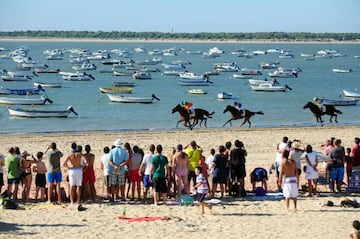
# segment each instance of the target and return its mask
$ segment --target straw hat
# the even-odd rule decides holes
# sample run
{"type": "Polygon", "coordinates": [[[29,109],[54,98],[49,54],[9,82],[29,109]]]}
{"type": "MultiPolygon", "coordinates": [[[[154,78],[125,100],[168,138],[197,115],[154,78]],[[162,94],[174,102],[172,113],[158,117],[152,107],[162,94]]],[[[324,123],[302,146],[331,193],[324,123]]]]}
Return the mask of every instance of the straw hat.
{"type": "Polygon", "coordinates": [[[122,145],[124,143],[120,140],[122,139],[116,139],[113,144],[114,146],[118,147],[122,145]]]}

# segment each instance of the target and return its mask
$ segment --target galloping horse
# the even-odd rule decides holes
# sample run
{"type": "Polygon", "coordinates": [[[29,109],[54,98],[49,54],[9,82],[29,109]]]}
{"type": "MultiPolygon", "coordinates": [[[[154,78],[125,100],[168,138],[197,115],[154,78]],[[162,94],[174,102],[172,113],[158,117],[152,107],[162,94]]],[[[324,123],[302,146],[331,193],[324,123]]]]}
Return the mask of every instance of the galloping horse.
{"type": "Polygon", "coordinates": [[[184,122],[184,126],[189,128],[191,131],[199,122],[200,128],[202,123],[204,120],[204,126],[207,127],[206,123],[208,118],[212,118],[212,116],[215,112],[210,113],[206,110],[198,108],[194,109],[195,114],[194,115],[190,115],[188,111],[183,107],[179,104],[178,104],[172,109],[172,113],[179,112],[180,116],[180,118],[177,123],[176,127],[177,129],[180,122],[184,122]],[[191,124],[190,120],[194,120],[191,124]]]}
{"type": "Polygon", "coordinates": [[[325,112],[321,111],[323,110],[319,108],[319,106],[311,102],[307,102],[303,107],[303,109],[309,108],[313,114],[319,124],[320,123],[322,126],[324,121],[322,120],[321,116],[327,114],[325,115],[330,115],[330,117],[329,121],[332,122],[332,118],[335,117],[335,121],[337,124],[337,114],[342,114],[342,112],[341,111],[336,109],[334,106],[330,105],[326,105],[325,108],[326,109],[325,112]]]}
{"type": "Polygon", "coordinates": [[[239,110],[233,106],[229,105],[227,105],[224,110],[223,113],[230,112],[232,116],[231,117],[230,119],[223,124],[223,128],[226,124],[230,123],[230,125],[232,125],[232,121],[244,118],[244,120],[242,124],[239,126],[242,127],[247,121],[249,125],[249,128],[251,128],[251,124],[250,119],[253,115],[258,114],[262,115],[264,114],[262,111],[254,112],[247,110],[239,110]],[[244,113],[245,111],[245,115],[244,113]]]}

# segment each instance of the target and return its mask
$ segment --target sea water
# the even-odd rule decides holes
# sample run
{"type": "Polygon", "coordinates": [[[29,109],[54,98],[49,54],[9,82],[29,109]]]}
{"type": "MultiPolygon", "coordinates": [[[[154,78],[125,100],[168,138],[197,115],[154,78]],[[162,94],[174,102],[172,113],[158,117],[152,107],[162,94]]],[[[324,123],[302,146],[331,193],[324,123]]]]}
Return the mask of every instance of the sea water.
{"type": "MultiPolygon", "coordinates": [[[[177,60],[192,63],[187,65],[185,70],[201,74],[214,70],[214,63],[235,62],[242,68],[260,70],[264,75],[253,77],[257,79],[270,79],[267,73],[274,70],[263,70],[258,66],[263,62],[280,62],[279,66],[287,68],[301,68],[298,78],[286,79],[277,79],[280,83],[289,85],[293,90],[285,92],[265,93],[252,91],[247,80],[233,79],[233,72],[223,72],[216,76],[210,76],[211,86],[180,86],[176,76],[167,76],[161,73],[165,70],[162,65],[148,66],[149,69],[159,68],[162,72],[152,74],[152,80],[135,80],[131,77],[116,77],[111,74],[92,71],[87,72],[95,77],[95,81],[79,82],[64,81],[59,74],[41,74],[27,82],[7,82],[1,81],[0,85],[6,88],[25,88],[32,87],[32,81],[51,82],[61,82],[62,88],[46,88],[46,94],[55,103],[32,107],[37,109],[64,110],[71,104],[79,115],[71,115],[67,118],[21,118],[9,116],[6,105],[0,105],[0,132],[10,134],[48,132],[109,131],[147,130],[163,130],[174,129],[179,118],[177,113],[171,114],[172,108],[183,100],[190,101],[197,107],[216,112],[207,124],[208,128],[220,128],[230,117],[229,113],[223,114],[224,107],[236,101],[242,102],[243,108],[253,111],[263,111],[265,115],[257,115],[251,118],[252,127],[301,126],[317,125],[309,110],[304,110],[302,105],[316,97],[337,99],[343,89],[353,90],[360,89],[360,60],[353,57],[360,54],[360,44],[330,44],[270,43],[183,43],[117,42],[75,42],[37,41],[0,41],[0,46],[10,50],[25,45],[30,49],[29,57],[42,63],[46,63],[51,69],[58,68],[62,71],[72,71],[69,53],[65,53],[63,60],[48,61],[42,51],[50,49],[64,49],[83,48],[93,51],[119,49],[133,52],[133,58],[123,58],[111,53],[111,59],[134,60],[149,60],[153,57],[145,53],[135,53],[133,48],[142,47],[148,51],[174,48],[178,51],[176,56],[160,56],[165,64],[177,60]],[[132,81],[136,83],[131,96],[150,96],[154,94],[161,99],[150,104],[127,104],[110,102],[107,96],[99,92],[99,87],[111,87],[114,81],[132,81]],[[233,50],[242,48],[248,53],[256,50],[281,49],[292,51],[295,56],[291,59],[279,59],[277,52],[246,58],[231,54],[233,50]],[[318,50],[335,49],[347,56],[307,61],[300,56],[301,53],[315,54],[318,50]],[[216,58],[204,58],[199,54],[188,54],[187,51],[197,51],[206,52],[215,46],[225,52],[216,58]],[[233,100],[217,100],[218,92],[228,92],[233,94],[233,100]],[[208,92],[204,95],[192,95],[187,92],[188,88],[201,88],[208,92]],[[353,73],[333,73],[332,68],[353,69],[353,73]]],[[[339,125],[359,125],[360,104],[355,106],[337,107],[344,113],[338,117],[339,125]]],[[[0,68],[16,72],[16,63],[10,59],[0,59],[0,68]]],[[[111,66],[102,65],[100,60],[90,60],[98,69],[105,68],[110,70],[111,66]]],[[[233,121],[233,127],[238,127],[242,121],[233,121]]],[[[329,116],[323,116],[324,120],[328,121],[329,116]]],[[[181,123],[178,128],[185,129],[181,123]]],[[[31,108],[31,106],[20,106],[26,108],[31,108]]],[[[121,72],[126,69],[116,69],[121,72]]]]}

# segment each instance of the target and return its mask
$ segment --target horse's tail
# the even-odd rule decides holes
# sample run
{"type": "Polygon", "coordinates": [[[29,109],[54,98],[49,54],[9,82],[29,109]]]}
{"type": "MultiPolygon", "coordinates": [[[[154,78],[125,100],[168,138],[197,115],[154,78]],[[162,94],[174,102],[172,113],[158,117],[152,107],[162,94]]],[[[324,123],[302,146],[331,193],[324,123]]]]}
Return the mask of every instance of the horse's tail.
{"type": "Polygon", "coordinates": [[[215,112],[214,111],[210,113],[209,113],[207,110],[205,115],[209,118],[212,118],[212,116],[215,112]]]}
{"type": "Polygon", "coordinates": [[[334,110],[335,112],[339,114],[342,114],[342,111],[335,109],[334,110]]]}
{"type": "Polygon", "coordinates": [[[263,111],[258,111],[256,112],[253,113],[256,114],[264,115],[263,111]]]}

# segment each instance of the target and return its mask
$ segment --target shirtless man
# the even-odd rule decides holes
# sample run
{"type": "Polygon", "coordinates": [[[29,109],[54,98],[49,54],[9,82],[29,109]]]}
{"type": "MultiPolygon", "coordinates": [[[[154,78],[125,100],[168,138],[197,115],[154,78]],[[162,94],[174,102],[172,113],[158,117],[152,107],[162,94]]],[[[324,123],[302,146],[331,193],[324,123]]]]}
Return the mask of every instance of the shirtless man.
{"type": "Polygon", "coordinates": [[[296,163],[293,159],[289,159],[289,151],[285,150],[282,155],[282,161],[280,167],[279,184],[284,183],[283,190],[284,198],[285,196],[286,209],[288,212],[289,208],[290,198],[292,198],[294,202],[294,209],[296,212],[297,208],[298,184],[299,176],[298,176],[296,163]]]}
{"type": "Polygon", "coordinates": [[[71,154],[68,156],[63,164],[63,167],[69,169],[69,173],[70,195],[70,200],[71,204],[74,204],[75,197],[76,197],[76,201],[78,205],[78,210],[82,212],[83,208],[81,205],[81,190],[83,175],[83,168],[86,162],[84,156],[83,158],[82,150],[82,146],[78,144],[76,152],[71,154]],[[70,161],[70,165],[69,167],[69,163],[70,161]]]}
{"type": "Polygon", "coordinates": [[[183,147],[180,143],[177,147],[177,152],[174,154],[172,166],[173,175],[175,175],[176,181],[176,183],[178,187],[177,192],[178,190],[178,196],[179,198],[181,194],[187,194],[189,193],[188,182],[189,162],[189,158],[187,154],[186,153],[182,151],[183,147]]]}

